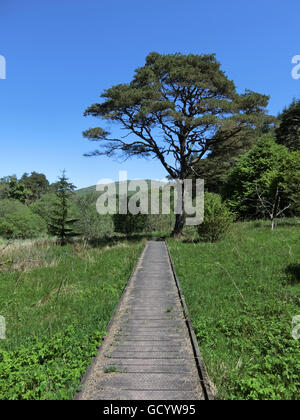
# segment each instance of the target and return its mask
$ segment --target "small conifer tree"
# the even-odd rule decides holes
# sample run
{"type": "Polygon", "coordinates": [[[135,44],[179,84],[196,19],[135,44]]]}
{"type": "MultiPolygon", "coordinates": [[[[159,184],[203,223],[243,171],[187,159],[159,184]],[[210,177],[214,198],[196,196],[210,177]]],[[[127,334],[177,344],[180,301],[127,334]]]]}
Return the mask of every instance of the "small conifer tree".
{"type": "Polygon", "coordinates": [[[59,238],[61,246],[66,245],[68,239],[76,235],[76,233],[73,226],[77,219],[69,219],[70,198],[76,186],[69,182],[64,170],[62,174],[59,179],[59,180],[55,185],[55,192],[57,199],[54,205],[53,215],[50,218],[49,228],[49,232],[59,238]]]}

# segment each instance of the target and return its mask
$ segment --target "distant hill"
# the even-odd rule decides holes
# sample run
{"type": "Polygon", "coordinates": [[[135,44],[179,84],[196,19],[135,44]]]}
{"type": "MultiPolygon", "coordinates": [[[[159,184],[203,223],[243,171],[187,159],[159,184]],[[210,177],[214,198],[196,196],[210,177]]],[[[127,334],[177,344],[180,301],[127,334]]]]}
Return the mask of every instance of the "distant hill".
{"type": "Polygon", "coordinates": [[[88,193],[95,192],[96,192],[96,185],[94,185],[93,186],[82,188],[74,191],[78,195],[84,195],[88,193]]]}
{"type": "MultiPolygon", "coordinates": [[[[95,185],[88,187],[79,189],[75,191],[76,194],[81,196],[92,192],[97,192],[96,187],[96,185],[95,185]]],[[[157,188],[164,186],[165,186],[169,183],[155,180],[148,180],[150,179],[146,180],[149,189],[151,186],[151,181],[152,183],[152,187],[157,188]]],[[[120,182],[115,182],[116,190],[117,195],[119,192],[119,188],[120,182]]],[[[122,181],[122,183],[126,182],[128,183],[131,181],[129,180],[127,181],[122,181]]]]}

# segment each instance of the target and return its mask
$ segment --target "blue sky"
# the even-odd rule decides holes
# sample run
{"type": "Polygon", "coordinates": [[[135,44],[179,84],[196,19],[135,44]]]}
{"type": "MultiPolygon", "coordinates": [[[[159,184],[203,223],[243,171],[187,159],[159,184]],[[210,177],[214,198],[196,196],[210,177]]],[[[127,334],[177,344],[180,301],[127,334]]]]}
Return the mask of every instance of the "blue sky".
{"type": "Polygon", "coordinates": [[[73,183],[79,187],[92,185],[102,178],[117,179],[119,169],[128,170],[128,178],[162,178],[167,174],[157,161],[134,159],[123,164],[108,158],[84,158],[82,154],[93,149],[93,145],[81,137],[83,130],[98,125],[99,121],[91,117],[84,118],[83,113],[86,107],[97,101],[101,92],[114,84],[130,81],[135,68],[143,65],[146,55],[153,50],[162,53],[215,53],[228,77],[234,80],[239,91],[246,88],[270,95],[269,113],[276,114],[295,97],[299,97],[300,81],[291,77],[292,57],[300,54],[299,27],[300,5],[299,0],[253,0],[249,2],[234,0],[184,0],[152,0],[148,2],[133,0],[1,0],[0,52],[7,60],[7,80],[0,80],[0,176],[35,171],[44,173],[53,182],[64,167],[73,183]]]}

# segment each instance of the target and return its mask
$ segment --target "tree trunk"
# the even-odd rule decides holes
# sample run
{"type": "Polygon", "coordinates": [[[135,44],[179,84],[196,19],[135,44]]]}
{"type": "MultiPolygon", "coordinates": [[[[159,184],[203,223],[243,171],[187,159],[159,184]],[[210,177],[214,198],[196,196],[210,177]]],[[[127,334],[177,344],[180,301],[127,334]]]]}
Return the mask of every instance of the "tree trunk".
{"type": "Polygon", "coordinates": [[[177,192],[178,202],[174,202],[176,217],[174,228],[172,234],[172,236],[179,236],[182,234],[184,227],[185,223],[184,204],[184,184],[183,180],[177,180],[177,188],[178,186],[177,192]],[[180,199],[179,200],[179,195],[181,195],[180,199]]]}
{"type": "Polygon", "coordinates": [[[271,218],[271,230],[273,231],[275,226],[273,225],[275,225],[275,221],[274,218],[271,218]]]}
{"type": "Polygon", "coordinates": [[[174,227],[172,234],[172,236],[177,236],[181,235],[185,224],[185,215],[183,214],[176,214],[176,219],[174,227]]]}

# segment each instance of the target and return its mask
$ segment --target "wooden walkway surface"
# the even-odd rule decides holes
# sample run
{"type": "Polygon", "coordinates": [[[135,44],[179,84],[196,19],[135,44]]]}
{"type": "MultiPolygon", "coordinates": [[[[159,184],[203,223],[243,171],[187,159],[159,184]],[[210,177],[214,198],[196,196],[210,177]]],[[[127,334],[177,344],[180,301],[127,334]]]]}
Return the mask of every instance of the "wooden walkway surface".
{"type": "Polygon", "coordinates": [[[84,400],[201,400],[205,398],[198,371],[192,343],[183,311],[179,294],[171,267],[166,244],[158,241],[148,241],[118,307],[100,351],[83,379],[80,392],[76,395],[75,399],[84,400]]]}

